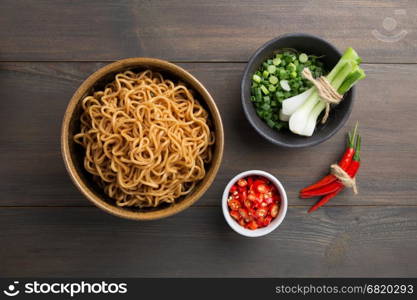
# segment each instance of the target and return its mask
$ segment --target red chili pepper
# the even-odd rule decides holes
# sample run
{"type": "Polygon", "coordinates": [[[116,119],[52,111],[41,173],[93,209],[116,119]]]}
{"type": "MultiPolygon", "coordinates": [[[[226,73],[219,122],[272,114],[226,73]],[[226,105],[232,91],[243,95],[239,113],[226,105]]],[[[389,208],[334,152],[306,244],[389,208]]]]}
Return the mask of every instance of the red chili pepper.
{"type": "MultiPolygon", "coordinates": [[[[355,142],[358,124],[357,122],[352,135],[349,132],[348,136],[348,140],[347,147],[344,154],[342,158],[339,162],[338,164],[342,169],[346,171],[346,170],[349,166],[351,162],[355,152],[354,147],[355,149],[355,142]]],[[[305,188],[300,191],[301,194],[305,192],[320,188],[333,182],[337,180],[337,179],[334,175],[330,174],[328,175],[327,175],[316,183],[305,188]]]]}
{"type": "MultiPolygon", "coordinates": [[[[359,135],[358,137],[355,155],[348,169],[347,173],[352,177],[354,177],[359,169],[360,165],[360,153],[361,139],[359,135]]],[[[308,214],[309,213],[313,212],[325,204],[331,199],[336,196],[339,192],[343,190],[344,188],[343,184],[340,183],[341,186],[333,192],[329,193],[323,197],[314,205],[308,210],[308,214]]]]}
{"type": "Polygon", "coordinates": [[[331,199],[336,196],[339,192],[343,190],[343,188],[340,188],[334,192],[330,193],[323,197],[315,204],[308,210],[308,214],[309,213],[313,212],[325,204],[331,199]]]}
{"type": "MultiPolygon", "coordinates": [[[[301,198],[307,198],[326,195],[335,192],[340,188],[345,186],[339,181],[334,182],[317,189],[305,192],[301,194],[301,198]]],[[[360,165],[360,150],[361,140],[359,135],[358,137],[355,154],[351,163],[349,167],[345,170],[350,177],[355,177],[360,165]]]]}

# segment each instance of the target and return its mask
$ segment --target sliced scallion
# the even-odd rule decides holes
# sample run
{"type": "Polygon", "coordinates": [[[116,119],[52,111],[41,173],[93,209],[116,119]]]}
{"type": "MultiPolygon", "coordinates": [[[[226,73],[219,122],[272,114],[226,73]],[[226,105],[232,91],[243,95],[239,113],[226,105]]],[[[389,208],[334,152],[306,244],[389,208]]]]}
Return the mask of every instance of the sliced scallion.
{"type": "Polygon", "coordinates": [[[274,74],[276,71],[276,66],[274,65],[269,65],[267,69],[267,70],[270,74],[274,74]]]}
{"type": "Polygon", "coordinates": [[[281,88],[286,91],[288,92],[292,90],[291,89],[287,80],[281,80],[280,83],[281,88]]]}
{"type": "Polygon", "coordinates": [[[275,66],[277,66],[281,63],[281,59],[279,58],[274,58],[272,61],[275,66]]]}
{"type": "Polygon", "coordinates": [[[260,88],[265,95],[268,95],[269,94],[269,90],[263,85],[261,85],[260,88]]]}
{"type": "Polygon", "coordinates": [[[272,76],[269,77],[269,82],[274,85],[278,83],[278,78],[277,77],[272,75],[272,76]]]}
{"type": "Polygon", "coordinates": [[[301,63],[305,63],[308,61],[308,57],[307,54],[303,53],[302,52],[299,56],[299,60],[301,63]]]}
{"type": "Polygon", "coordinates": [[[261,77],[259,75],[255,74],[254,74],[252,79],[254,79],[252,80],[258,83],[262,82],[261,81],[261,77]]]}

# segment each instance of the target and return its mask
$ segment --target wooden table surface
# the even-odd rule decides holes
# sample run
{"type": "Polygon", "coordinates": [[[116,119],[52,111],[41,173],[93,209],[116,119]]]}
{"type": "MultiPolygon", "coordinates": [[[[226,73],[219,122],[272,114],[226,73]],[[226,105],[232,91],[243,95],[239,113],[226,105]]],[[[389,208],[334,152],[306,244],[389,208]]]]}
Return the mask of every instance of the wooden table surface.
{"type": "Polygon", "coordinates": [[[373,276],[417,276],[417,1],[362,1],[344,0],[296,1],[292,0],[198,1],[40,1],[2,0],[0,12],[0,245],[0,276],[77,276],[200,277],[373,276]],[[72,94],[85,78],[100,67],[115,60],[134,56],[150,56],[172,61],[187,69],[205,85],[214,98],[222,114],[226,136],[224,160],[215,182],[199,202],[178,215],[162,220],[144,223],[120,219],[105,213],[93,206],[76,190],[65,171],[60,152],[60,126],[64,111],[72,94]],[[251,54],[268,39],[290,32],[304,32],[320,35],[342,50],[351,45],[363,58],[367,78],[358,85],[357,96],[352,115],[346,126],[330,140],[316,147],[305,149],[283,149],[268,143],[250,127],[241,110],[239,87],[243,70],[251,54]],[[262,169],[276,175],[287,188],[289,199],[289,210],[282,226],[266,237],[254,239],[244,238],[233,232],[224,221],[220,207],[221,195],[226,182],[237,173],[249,169],[262,169]],[[346,190],[324,208],[311,215],[305,213],[312,200],[297,199],[297,190],[327,173],[327,164],[336,161],[343,149],[346,131],[359,119],[363,138],[362,168],[358,177],[360,193],[357,197],[346,190]],[[406,34],[395,42],[396,34],[406,34]]]}

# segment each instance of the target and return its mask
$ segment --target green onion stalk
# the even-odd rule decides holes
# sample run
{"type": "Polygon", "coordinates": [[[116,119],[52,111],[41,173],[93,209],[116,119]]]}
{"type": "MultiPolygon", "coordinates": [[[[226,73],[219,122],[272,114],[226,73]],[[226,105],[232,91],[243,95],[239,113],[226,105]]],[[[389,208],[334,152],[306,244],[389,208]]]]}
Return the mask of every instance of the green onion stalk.
{"type": "MultiPolygon", "coordinates": [[[[320,99],[317,89],[314,87],[305,92],[303,97],[299,97],[303,94],[298,95],[297,103],[292,99],[285,100],[283,104],[283,118],[290,115],[289,120],[289,127],[292,132],[300,135],[309,136],[313,134],[317,122],[317,118],[326,107],[326,103],[320,99]],[[288,114],[291,110],[295,110],[292,114],[288,114]],[[296,108],[290,106],[298,106],[296,108]]],[[[361,59],[353,48],[348,48],[339,61],[326,78],[330,83],[333,88],[343,95],[345,93],[358,81],[365,78],[365,73],[358,65],[361,61],[361,59]]]]}

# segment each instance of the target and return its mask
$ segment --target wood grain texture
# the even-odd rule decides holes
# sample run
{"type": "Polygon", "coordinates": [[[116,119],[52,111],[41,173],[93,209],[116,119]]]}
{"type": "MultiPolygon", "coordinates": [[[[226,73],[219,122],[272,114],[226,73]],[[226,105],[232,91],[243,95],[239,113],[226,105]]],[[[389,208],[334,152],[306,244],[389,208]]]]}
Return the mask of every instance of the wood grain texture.
{"type": "MultiPolygon", "coordinates": [[[[314,148],[302,149],[285,149],[274,146],[258,135],[247,122],[241,108],[239,87],[244,65],[240,63],[183,63],[182,66],[198,78],[208,89],[214,98],[222,115],[225,131],[225,152],[222,166],[212,186],[196,205],[201,206],[219,205],[222,192],[227,181],[239,172],[251,169],[259,169],[269,171],[280,179],[288,191],[289,205],[310,205],[313,201],[297,199],[297,191],[305,185],[313,182],[327,172],[327,166],[338,159],[343,150],[346,131],[358,120],[363,137],[362,166],[358,176],[360,194],[356,197],[349,191],[345,191],[332,201],[329,205],[417,205],[417,152],[417,126],[415,122],[417,111],[415,96],[415,84],[417,77],[417,65],[363,65],[369,77],[358,85],[356,102],[348,125],[330,140],[314,148]]],[[[67,103],[78,86],[88,75],[100,67],[104,63],[0,63],[0,119],[0,143],[2,147],[0,154],[0,177],[2,181],[0,188],[0,206],[90,206],[88,201],[73,186],[64,168],[59,147],[60,126],[67,103]]]]}
{"type": "Polygon", "coordinates": [[[197,0],[113,1],[109,0],[83,1],[52,1],[3,0],[0,14],[0,42],[1,46],[0,61],[25,61],[74,60],[83,61],[114,60],[127,57],[148,56],[178,61],[246,61],[258,47],[268,40],[280,35],[293,32],[304,32],[318,35],[328,40],[341,49],[352,46],[359,52],[366,62],[386,62],[416,63],[417,35],[417,2],[412,0],[353,1],[349,0],[284,0],[240,1],[218,0],[213,1],[197,0]],[[399,42],[384,42],[375,38],[373,29],[388,37],[394,36],[402,31],[407,33],[399,42]],[[387,16],[395,19],[393,31],[384,30],[383,22],[387,16]]]}
{"type": "Polygon", "coordinates": [[[268,236],[254,239],[241,237],[232,231],[224,221],[220,208],[198,208],[194,207],[178,215],[160,221],[140,223],[124,220],[99,212],[94,208],[0,208],[0,215],[0,258],[0,277],[30,276],[66,276],[126,277],[130,276],[145,277],[256,277],[349,276],[374,277],[417,276],[417,239],[417,207],[390,208],[382,207],[329,208],[308,216],[302,208],[290,208],[283,224],[268,236]]]}
{"type": "Polygon", "coordinates": [[[204,277],[319,277],[326,276],[417,277],[417,108],[415,95],[417,78],[417,0],[360,1],[356,0],[264,0],[258,1],[202,0],[102,1],[2,0],[0,12],[0,136],[0,277],[47,276],[74,277],[83,276],[204,277]],[[224,159],[214,184],[195,205],[178,215],[160,221],[140,223],[124,220],[108,215],[93,206],[76,190],[65,171],[60,152],[60,126],[67,103],[76,89],[85,78],[108,61],[137,56],[156,57],[178,62],[200,80],[213,96],[222,114],[226,137],[224,159]],[[250,127],[243,114],[240,102],[240,82],[246,62],[256,49],[269,39],[290,32],[304,32],[319,35],[339,48],[354,47],[364,59],[368,78],[358,85],[356,102],[349,123],[329,141],[310,149],[285,149],[276,147],[263,139],[250,127]],[[225,183],[237,173],[249,169],[265,170],[279,177],[289,193],[289,210],[283,224],[268,236],[255,239],[243,238],[232,231],[224,221],[219,204],[225,183]],[[345,133],[359,119],[363,138],[362,167],[358,176],[360,195],[345,191],[325,207],[310,216],[305,213],[312,200],[297,199],[297,191],[327,173],[327,165],[337,160],[343,150],[345,133]],[[406,30],[406,36],[397,42],[384,42],[375,38],[373,29],[389,37],[406,30]],[[390,33],[383,26],[387,19],[393,29],[390,33]]]}

